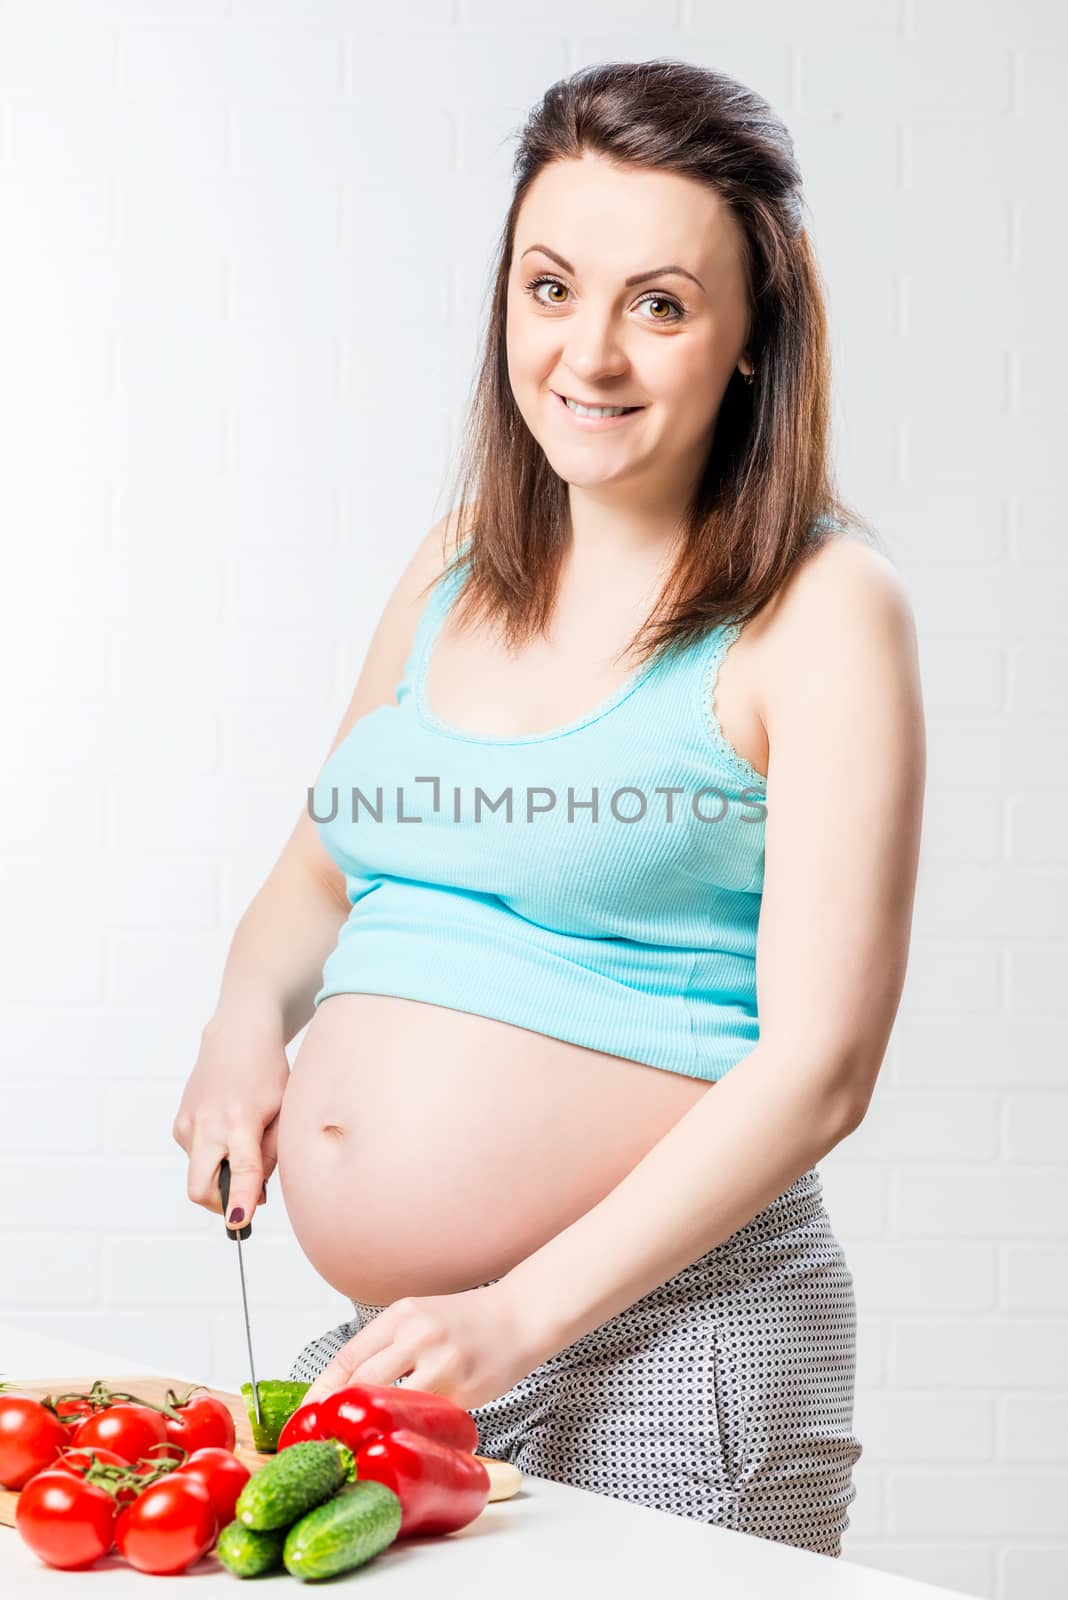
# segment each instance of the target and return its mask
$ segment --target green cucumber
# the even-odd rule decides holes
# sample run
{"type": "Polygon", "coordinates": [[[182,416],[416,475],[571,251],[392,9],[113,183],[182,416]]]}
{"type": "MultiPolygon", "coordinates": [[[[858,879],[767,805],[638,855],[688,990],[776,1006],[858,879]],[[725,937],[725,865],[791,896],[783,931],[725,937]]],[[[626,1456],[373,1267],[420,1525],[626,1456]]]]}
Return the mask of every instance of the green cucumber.
{"type": "Polygon", "coordinates": [[[308,1513],[291,1527],[286,1536],[283,1553],[284,1566],[291,1575],[303,1580],[328,1578],[366,1563],[395,1540],[402,1522],[402,1503],[392,1489],[372,1478],[345,1485],[328,1501],[308,1513]]]}
{"type": "Polygon", "coordinates": [[[261,1531],[250,1529],[238,1520],[234,1520],[221,1529],[215,1549],[215,1553],[223,1565],[238,1577],[251,1578],[281,1567],[283,1563],[283,1549],[287,1530],[283,1528],[261,1531]]]}
{"type": "Polygon", "coordinates": [[[235,1518],[251,1529],[262,1531],[288,1527],[313,1508],[328,1500],[346,1480],[355,1477],[354,1453],[339,1441],[332,1439],[301,1441],[283,1450],[251,1477],[241,1490],[235,1505],[235,1518]]]}
{"type": "Polygon", "coordinates": [[[241,1385],[241,1392],[244,1398],[256,1450],[265,1453],[276,1452],[280,1432],[289,1417],[299,1408],[311,1384],[304,1382],[282,1380],[262,1380],[257,1383],[263,1424],[257,1419],[255,1401],[251,1384],[246,1382],[241,1385]]]}

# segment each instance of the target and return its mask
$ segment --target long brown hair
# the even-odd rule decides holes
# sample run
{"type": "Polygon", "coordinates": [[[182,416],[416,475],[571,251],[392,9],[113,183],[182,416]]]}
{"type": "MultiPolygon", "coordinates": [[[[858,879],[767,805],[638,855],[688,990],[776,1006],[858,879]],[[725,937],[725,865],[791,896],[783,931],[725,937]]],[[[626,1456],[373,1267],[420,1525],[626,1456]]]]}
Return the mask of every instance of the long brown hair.
{"type": "Polygon", "coordinates": [[[749,349],[756,375],[750,386],[736,368],[722,398],[705,469],[684,515],[675,561],[654,611],[629,645],[643,662],[660,648],[683,648],[723,621],[750,619],[773,597],[794,568],[838,529],[878,541],[870,526],[840,499],[833,484],[829,445],[830,371],[827,327],[820,273],[802,219],[801,177],[788,129],[760,95],[727,76],[677,59],[592,65],[552,85],[522,127],[513,163],[514,191],[499,244],[487,333],[461,439],[452,504],[471,537],[463,558],[446,539],[442,553],[450,572],[469,569],[455,606],[460,623],[488,616],[513,648],[545,630],[553,614],[562,557],[568,541],[568,485],[552,468],[515,404],[508,376],[506,354],[507,288],[519,209],[534,178],[549,164],[593,152],[624,166],[671,171],[709,186],[729,208],[742,230],[750,316],[749,349]]]}

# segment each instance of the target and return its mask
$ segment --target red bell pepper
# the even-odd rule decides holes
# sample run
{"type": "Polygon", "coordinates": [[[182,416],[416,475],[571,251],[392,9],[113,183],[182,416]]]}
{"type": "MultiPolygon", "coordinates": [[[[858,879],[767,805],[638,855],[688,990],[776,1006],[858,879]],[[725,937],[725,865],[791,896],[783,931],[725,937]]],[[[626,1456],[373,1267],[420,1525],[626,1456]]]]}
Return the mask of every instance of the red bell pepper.
{"type": "Polygon", "coordinates": [[[392,1490],[401,1501],[402,1519],[397,1536],[447,1534],[466,1526],[480,1514],[489,1500],[490,1478],[484,1464],[471,1453],[441,1443],[407,1428],[381,1435],[356,1453],[356,1480],[374,1479],[392,1490]]]}
{"type": "Polygon", "coordinates": [[[470,1413],[446,1397],[425,1391],[368,1383],[353,1383],[314,1403],[316,1417],[310,1421],[301,1414],[306,1408],[297,1408],[279,1434],[278,1451],[301,1439],[310,1437],[337,1438],[355,1453],[378,1436],[409,1428],[418,1434],[472,1454],[478,1445],[478,1428],[470,1413]]]}
{"type": "Polygon", "coordinates": [[[301,1406],[289,1416],[279,1432],[276,1449],[280,1451],[295,1443],[309,1439],[321,1439],[328,1436],[321,1426],[320,1417],[322,1402],[312,1402],[301,1406]]]}

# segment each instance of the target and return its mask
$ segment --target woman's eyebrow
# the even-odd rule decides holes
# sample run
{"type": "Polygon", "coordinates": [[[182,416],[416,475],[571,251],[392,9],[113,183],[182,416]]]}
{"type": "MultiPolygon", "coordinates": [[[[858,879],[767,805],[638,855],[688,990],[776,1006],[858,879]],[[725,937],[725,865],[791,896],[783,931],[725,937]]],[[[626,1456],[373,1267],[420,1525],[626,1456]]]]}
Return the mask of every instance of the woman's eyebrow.
{"type": "MultiPolygon", "coordinates": [[[[647,281],[652,278],[675,274],[683,276],[691,280],[704,292],[704,287],[700,280],[692,273],[678,265],[668,265],[633,274],[625,279],[625,286],[632,286],[647,281]]],[[[574,274],[575,270],[573,266],[557,253],[542,244],[533,244],[523,251],[520,260],[532,251],[539,251],[552,259],[565,271],[574,274]]]]}

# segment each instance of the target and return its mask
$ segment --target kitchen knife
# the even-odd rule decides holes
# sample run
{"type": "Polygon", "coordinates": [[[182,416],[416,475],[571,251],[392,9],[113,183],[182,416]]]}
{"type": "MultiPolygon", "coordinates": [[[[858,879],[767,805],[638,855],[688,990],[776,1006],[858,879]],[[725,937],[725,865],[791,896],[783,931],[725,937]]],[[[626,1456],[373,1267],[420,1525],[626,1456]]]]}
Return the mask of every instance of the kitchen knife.
{"type": "MultiPolygon", "coordinates": [[[[227,1228],[227,1232],[237,1245],[243,1306],[253,1395],[257,1422],[262,1427],[263,1421],[253,1359],[248,1307],[241,1243],[242,1239],[247,1239],[251,1233],[251,1221],[238,1228],[227,1228]]],[[[225,1156],[220,1162],[219,1181],[224,1222],[229,1209],[230,1175],[230,1162],[225,1156]]]]}

